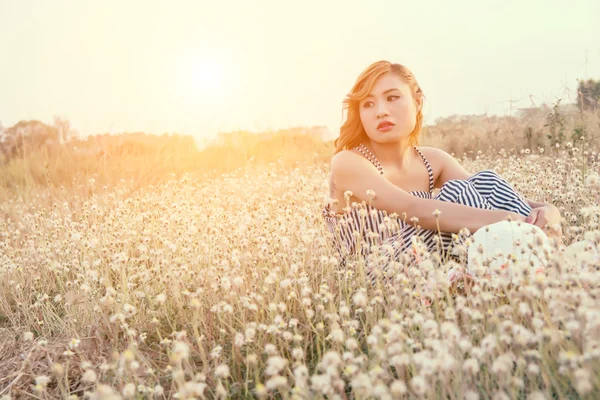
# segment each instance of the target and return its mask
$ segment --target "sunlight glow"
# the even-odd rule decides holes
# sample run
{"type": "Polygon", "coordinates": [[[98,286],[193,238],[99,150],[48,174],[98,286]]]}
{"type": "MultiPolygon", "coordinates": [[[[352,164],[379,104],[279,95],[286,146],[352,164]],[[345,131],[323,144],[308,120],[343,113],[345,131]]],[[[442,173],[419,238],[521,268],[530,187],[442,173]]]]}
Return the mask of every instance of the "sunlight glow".
{"type": "Polygon", "coordinates": [[[231,83],[229,65],[224,62],[222,57],[206,52],[199,54],[189,54],[179,58],[176,69],[177,73],[175,77],[177,97],[181,99],[187,106],[193,109],[200,107],[207,112],[215,112],[220,109],[226,96],[226,92],[231,89],[231,83]]]}
{"type": "Polygon", "coordinates": [[[205,95],[212,96],[216,95],[218,91],[223,90],[223,75],[222,77],[223,70],[222,66],[214,60],[203,60],[199,59],[191,63],[190,68],[191,69],[189,78],[191,85],[191,89],[205,95]]]}

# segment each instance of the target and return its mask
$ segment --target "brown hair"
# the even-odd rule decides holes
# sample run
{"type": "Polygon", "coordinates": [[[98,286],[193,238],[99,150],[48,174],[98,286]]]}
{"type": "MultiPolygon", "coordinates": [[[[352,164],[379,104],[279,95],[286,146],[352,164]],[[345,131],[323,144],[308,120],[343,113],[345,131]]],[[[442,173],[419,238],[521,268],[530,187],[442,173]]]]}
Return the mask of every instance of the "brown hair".
{"type": "MultiPolygon", "coordinates": [[[[340,135],[334,142],[336,154],[343,150],[353,148],[368,138],[360,118],[359,103],[368,96],[376,80],[385,73],[392,72],[398,74],[410,87],[412,92],[413,98],[424,98],[423,92],[411,71],[403,65],[386,61],[379,61],[370,65],[360,74],[351,90],[343,101],[344,110],[347,110],[347,118],[340,129],[340,135]]],[[[409,136],[409,145],[418,145],[423,123],[422,106],[417,112],[415,128],[409,136]]]]}

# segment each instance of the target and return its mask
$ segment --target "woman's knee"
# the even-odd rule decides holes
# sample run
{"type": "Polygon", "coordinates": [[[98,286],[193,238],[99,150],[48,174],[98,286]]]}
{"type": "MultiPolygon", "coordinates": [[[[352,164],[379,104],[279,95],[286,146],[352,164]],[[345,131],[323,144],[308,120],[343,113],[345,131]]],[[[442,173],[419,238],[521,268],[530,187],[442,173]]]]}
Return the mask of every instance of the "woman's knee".
{"type": "Polygon", "coordinates": [[[455,202],[463,191],[469,186],[469,182],[462,180],[449,180],[444,183],[440,189],[440,192],[436,195],[434,199],[442,201],[455,202]]]}
{"type": "Polygon", "coordinates": [[[484,182],[487,184],[497,182],[505,182],[504,178],[495,171],[490,169],[487,169],[477,172],[470,177],[466,180],[471,183],[484,182]]]}
{"type": "Polygon", "coordinates": [[[487,177],[485,178],[494,177],[501,178],[501,176],[495,171],[491,169],[484,169],[472,175],[469,179],[479,177],[487,177]]]}
{"type": "Polygon", "coordinates": [[[455,189],[463,189],[468,186],[469,186],[469,182],[465,180],[453,179],[452,179],[445,182],[440,189],[440,191],[442,191],[446,188],[455,189]]]}

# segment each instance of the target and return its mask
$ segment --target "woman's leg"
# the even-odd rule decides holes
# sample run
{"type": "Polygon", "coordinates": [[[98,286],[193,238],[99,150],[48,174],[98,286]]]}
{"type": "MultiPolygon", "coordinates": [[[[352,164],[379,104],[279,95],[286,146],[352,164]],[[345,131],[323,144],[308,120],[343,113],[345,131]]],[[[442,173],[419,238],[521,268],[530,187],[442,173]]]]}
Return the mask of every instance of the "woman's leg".
{"type": "Polygon", "coordinates": [[[483,170],[471,176],[467,180],[494,208],[518,213],[527,217],[531,212],[531,208],[524,198],[503,178],[495,172],[491,170],[483,170]]]}
{"type": "MultiPolygon", "coordinates": [[[[440,191],[435,197],[436,200],[450,202],[465,205],[476,208],[491,210],[495,208],[488,201],[476,188],[473,184],[466,180],[448,180],[442,187],[440,191]]],[[[453,244],[453,239],[457,236],[443,231],[440,236],[441,236],[443,247],[446,250],[450,249],[453,244]]]]}
{"type": "MultiPolygon", "coordinates": [[[[466,180],[449,180],[442,187],[439,193],[435,196],[436,200],[451,202],[477,208],[488,209],[500,209],[519,213],[526,216],[531,212],[531,208],[522,196],[517,192],[501,177],[492,170],[484,170],[473,175],[466,180]]],[[[384,246],[380,252],[379,265],[385,272],[390,261],[399,261],[403,255],[412,247],[413,236],[418,235],[426,246],[428,251],[448,251],[452,246],[454,237],[452,233],[421,229],[417,233],[417,228],[408,224],[403,228],[383,243],[391,246],[384,246]],[[436,235],[440,239],[435,239],[436,235]]]]}
{"type": "Polygon", "coordinates": [[[477,208],[490,209],[494,209],[494,206],[488,202],[487,198],[477,189],[477,187],[467,180],[448,180],[442,187],[439,193],[435,197],[436,200],[451,202],[465,205],[477,208]]]}
{"type": "MultiPolygon", "coordinates": [[[[378,255],[372,257],[377,258],[378,262],[373,263],[373,270],[381,269],[385,273],[390,262],[400,262],[403,254],[410,254],[409,252],[413,250],[413,243],[414,237],[418,235],[419,239],[429,252],[440,252],[444,253],[449,250],[456,235],[446,232],[439,232],[436,230],[418,229],[411,224],[408,224],[385,241],[378,255]]],[[[435,199],[438,200],[456,203],[478,208],[489,209],[493,209],[493,206],[476,190],[474,186],[465,180],[450,180],[444,184],[435,199]]]]}

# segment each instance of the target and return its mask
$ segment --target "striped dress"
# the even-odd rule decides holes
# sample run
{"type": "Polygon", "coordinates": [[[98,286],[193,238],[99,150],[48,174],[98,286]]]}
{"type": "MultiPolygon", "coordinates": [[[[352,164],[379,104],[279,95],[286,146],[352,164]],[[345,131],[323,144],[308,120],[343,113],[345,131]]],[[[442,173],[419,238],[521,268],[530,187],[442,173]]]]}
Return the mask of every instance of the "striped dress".
{"type": "MultiPolygon", "coordinates": [[[[403,254],[416,254],[418,248],[432,252],[438,251],[443,257],[452,256],[453,246],[461,242],[459,235],[416,227],[397,214],[389,214],[384,210],[380,210],[363,202],[359,204],[355,203],[341,214],[336,213],[328,203],[323,207],[322,214],[328,229],[332,236],[332,246],[340,259],[340,266],[345,266],[349,257],[358,255],[371,262],[375,261],[385,270],[390,261],[400,261],[403,254]]],[[[484,209],[498,209],[517,213],[526,216],[531,212],[531,208],[524,198],[505,180],[492,170],[483,170],[464,180],[450,180],[444,183],[439,192],[434,196],[434,176],[429,162],[418,148],[414,147],[427,169],[429,177],[429,191],[413,191],[408,193],[416,197],[451,202],[484,209]]],[[[384,175],[383,169],[374,154],[362,144],[354,148],[366,158],[384,175]]],[[[374,281],[376,277],[374,271],[369,269],[366,275],[374,281]]]]}

